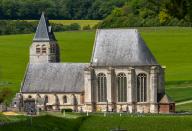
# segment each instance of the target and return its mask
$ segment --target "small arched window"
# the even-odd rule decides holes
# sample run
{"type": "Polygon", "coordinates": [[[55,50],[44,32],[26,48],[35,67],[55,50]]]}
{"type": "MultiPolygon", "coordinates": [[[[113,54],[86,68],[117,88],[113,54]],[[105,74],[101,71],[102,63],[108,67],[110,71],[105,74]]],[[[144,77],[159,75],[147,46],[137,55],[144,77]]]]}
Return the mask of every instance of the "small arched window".
{"type": "Polygon", "coordinates": [[[40,101],[41,97],[40,94],[36,94],[36,101],[38,104],[41,100],[40,101]]]}
{"type": "Polygon", "coordinates": [[[125,74],[124,73],[120,73],[119,75],[118,73],[117,80],[117,84],[118,88],[117,86],[117,92],[118,102],[126,102],[127,100],[127,79],[125,74]]]}
{"type": "Polygon", "coordinates": [[[39,54],[40,54],[41,50],[40,45],[36,45],[36,53],[39,54]]]}
{"type": "Polygon", "coordinates": [[[28,98],[31,99],[33,97],[30,95],[28,95],[28,98]]]}
{"type": "Polygon", "coordinates": [[[98,102],[107,102],[107,84],[106,75],[103,73],[99,73],[97,76],[97,77],[98,91],[97,89],[98,93],[98,102]]]}
{"type": "Polygon", "coordinates": [[[141,73],[137,75],[137,101],[140,102],[146,102],[147,100],[147,75],[143,73],[141,73]]]}
{"type": "Polygon", "coordinates": [[[64,96],[63,99],[63,103],[67,103],[67,96],[64,96]]]}
{"type": "Polygon", "coordinates": [[[50,101],[48,101],[48,97],[47,94],[44,98],[44,104],[46,104],[50,101]]]}
{"type": "Polygon", "coordinates": [[[43,54],[47,53],[47,50],[46,45],[42,45],[42,53],[45,53],[43,54]]]}

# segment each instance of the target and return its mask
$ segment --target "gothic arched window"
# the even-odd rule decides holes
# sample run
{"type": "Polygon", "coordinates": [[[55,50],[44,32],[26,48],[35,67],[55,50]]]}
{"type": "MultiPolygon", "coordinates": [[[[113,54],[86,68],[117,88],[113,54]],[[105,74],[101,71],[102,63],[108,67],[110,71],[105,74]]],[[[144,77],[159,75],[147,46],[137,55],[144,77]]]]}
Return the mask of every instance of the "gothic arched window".
{"type": "Polygon", "coordinates": [[[147,100],[147,75],[143,73],[141,73],[137,75],[137,101],[140,102],[146,102],[147,100]]]}
{"type": "Polygon", "coordinates": [[[47,53],[47,50],[46,45],[42,45],[42,53],[47,53]]]}
{"type": "Polygon", "coordinates": [[[67,96],[64,96],[63,99],[63,103],[67,103],[67,96]]]}
{"type": "Polygon", "coordinates": [[[36,45],[36,53],[39,54],[40,54],[41,50],[40,45],[36,45]]]}
{"type": "Polygon", "coordinates": [[[119,75],[118,73],[117,80],[117,92],[118,102],[126,102],[127,100],[127,79],[125,74],[124,73],[120,73],[119,75]]]}
{"type": "Polygon", "coordinates": [[[107,84],[106,75],[103,73],[99,73],[97,76],[97,77],[98,91],[97,89],[98,93],[98,102],[106,102],[107,100],[107,84]]]}

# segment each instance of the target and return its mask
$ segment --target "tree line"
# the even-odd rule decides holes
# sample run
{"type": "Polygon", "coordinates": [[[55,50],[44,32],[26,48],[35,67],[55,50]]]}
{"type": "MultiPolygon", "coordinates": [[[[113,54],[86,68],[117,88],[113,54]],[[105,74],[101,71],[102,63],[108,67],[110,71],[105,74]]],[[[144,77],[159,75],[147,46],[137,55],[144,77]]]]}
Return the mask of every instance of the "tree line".
{"type": "Polygon", "coordinates": [[[192,26],[192,1],[190,0],[130,0],[122,7],[113,9],[110,15],[109,15],[99,24],[99,28],[113,28],[128,27],[157,26],[192,26]]]}
{"type": "MultiPolygon", "coordinates": [[[[38,23],[38,21],[32,21],[16,20],[0,20],[0,35],[15,34],[20,34],[35,33],[38,23]]],[[[54,32],[70,31],[79,30],[81,29],[81,26],[77,23],[73,23],[69,25],[65,25],[53,23],[51,23],[52,28],[54,32]]],[[[89,30],[91,29],[88,24],[87,26],[82,27],[83,30],[89,30]]]]}
{"type": "Polygon", "coordinates": [[[50,19],[102,19],[104,18],[111,13],[112,10],[116,7],[122,7],[127,0],[0,0],[0,19],[39,19],[40,15],[42,11],[45,11],[47,15],[50,19]]]}

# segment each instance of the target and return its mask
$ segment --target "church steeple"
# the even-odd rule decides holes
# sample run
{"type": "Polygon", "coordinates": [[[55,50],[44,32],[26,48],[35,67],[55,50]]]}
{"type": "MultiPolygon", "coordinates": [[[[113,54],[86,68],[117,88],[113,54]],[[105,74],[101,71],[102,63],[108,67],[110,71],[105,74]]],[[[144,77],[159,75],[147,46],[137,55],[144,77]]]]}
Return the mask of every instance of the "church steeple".
{"type": "Polygon", "coordinates": [[[50,25],[48,19],[46,19],[44,12],[43,12],[39,21],[39,23],[37,27],[36,32],[33,39],[33,42],[30,48],[30,63],[42,63],[59,62],[59,47],[56,41],[54,34],[50,25]]]}
{"type": "Polygon", "coordinates": [[[48,20],[46,18],[44,13],[43,11],[38,25],[36,31],[33,41],[55,41],[55,37],[51,27],[48,20]]]}

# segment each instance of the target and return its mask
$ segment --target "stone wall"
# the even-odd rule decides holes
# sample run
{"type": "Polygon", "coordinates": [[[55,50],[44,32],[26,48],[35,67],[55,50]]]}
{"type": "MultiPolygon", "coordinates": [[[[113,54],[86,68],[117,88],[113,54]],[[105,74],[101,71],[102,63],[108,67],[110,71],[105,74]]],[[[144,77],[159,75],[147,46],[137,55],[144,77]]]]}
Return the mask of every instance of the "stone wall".
{"type": "Polygon", "coordinates": [[[90,70],[86,70],[85,73],[85,104],[87,108],[88,111],[107,111],[105,110],[112,111],[118,111],[116,112],[124,111],[133,112],[156,113],[158,112],[158,108],[157,93],[165,92],[164,91],[164,86],[162,80],[164,80],[164,72],[162,71],[160,66],[141,66],[137,67],[118,67],[114,68],[108,67],[94,67],[90,70]],[[117,101],[117,84],[116,79],[117,81],[117,76],[119,73],[123,73],[126,75],[127,81],[127,102],[122,103],[117,101]],[[137,75],[141,73],[143,73],[147,75],[147,98],[146,102],[137,102],[137,75]],[[107,81],[107,102],[98,102],[97,93],[97,76],[99,73],[103,73],[106,75],[107,81]]]}
{"type": "Polygon", "coordinates": [[[39,94],[33,93],[25,93],[24,92],[23,97],[24,102],[27,99],[34,99],[36,100],[36,104],[39,109],[40,107],[40,110],[45,110],[45,104],[47,108],[49,110],[58,110],[57,107],[59,107],[59,110],[69,108],[76,111],[79,111],[84,109],[84,95],[81,93],[37,93],[39,94]],[[44,103],[45,97],[47,96],[48,98],[48,102],[46,103],[44,103]],[[64,99],[64,95],[67,99],[67,101],[65,104],[64,99]]]}

